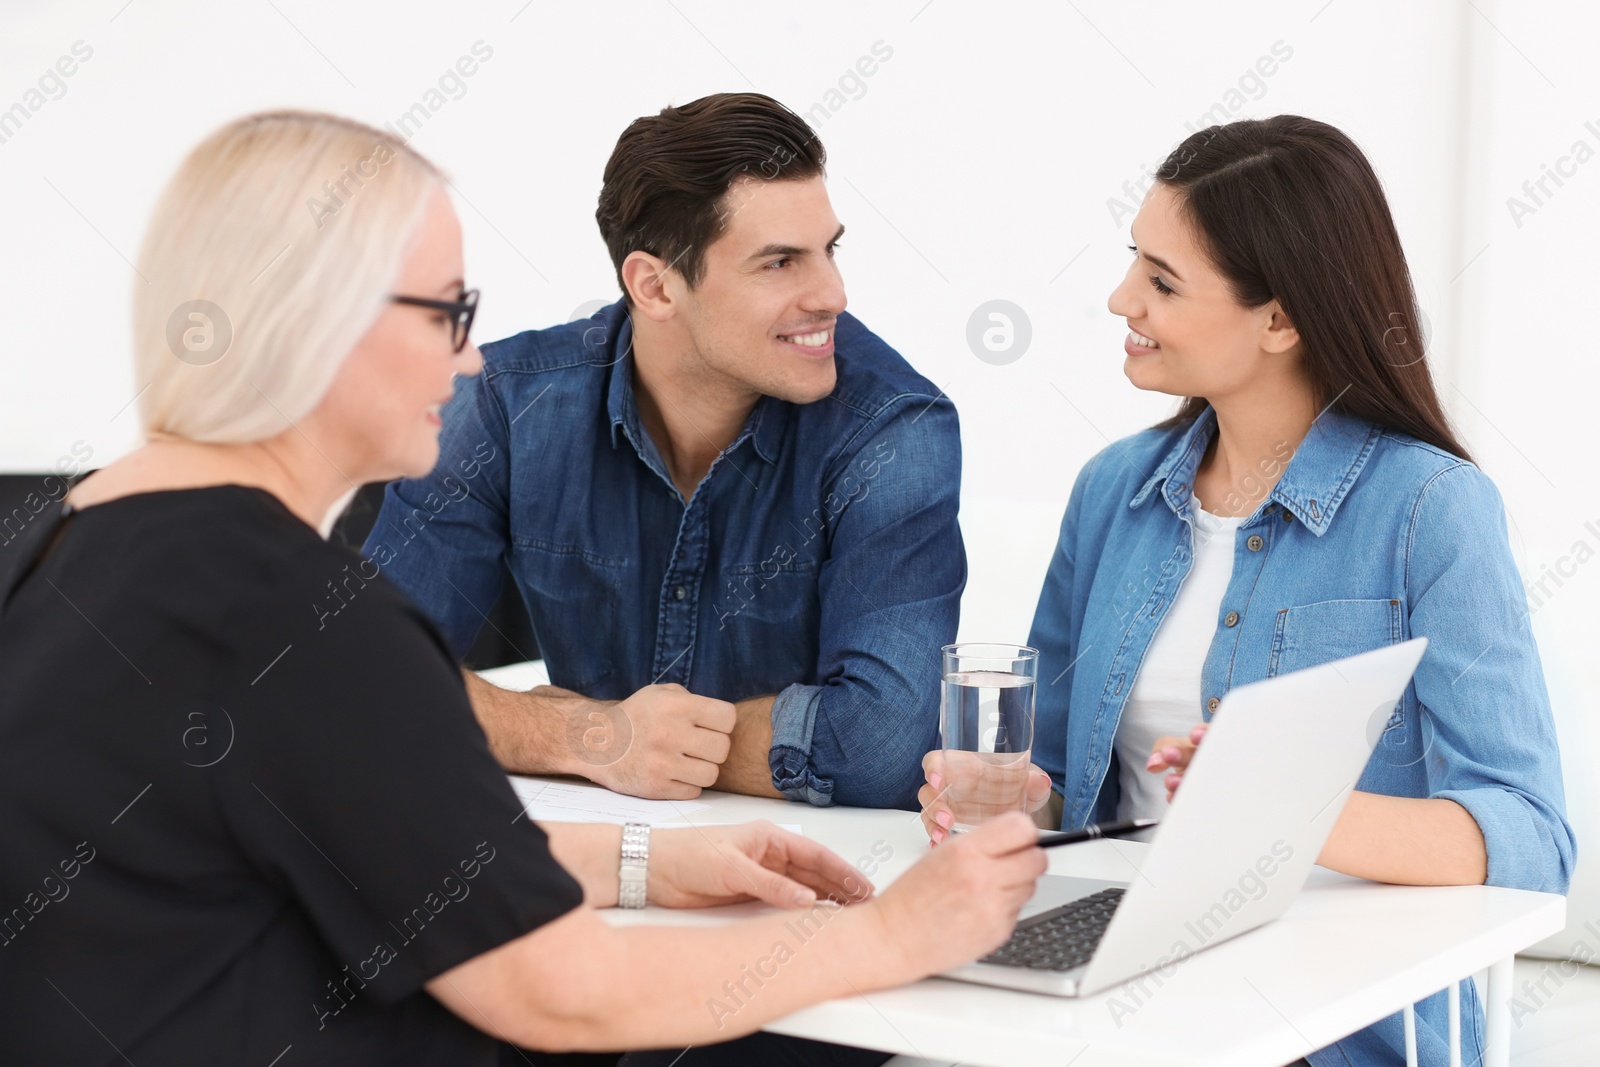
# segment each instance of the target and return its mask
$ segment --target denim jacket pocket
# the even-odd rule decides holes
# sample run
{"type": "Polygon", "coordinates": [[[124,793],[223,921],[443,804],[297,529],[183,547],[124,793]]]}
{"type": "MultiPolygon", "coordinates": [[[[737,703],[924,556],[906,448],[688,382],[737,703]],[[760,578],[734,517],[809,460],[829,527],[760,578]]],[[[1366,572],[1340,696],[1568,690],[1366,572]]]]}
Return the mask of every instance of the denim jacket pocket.
{"type": "Polygon", "coordinates": [[[821,616],[821,604],[816,563],[807,559],[794,559],[780,563],[771,559],[758,563],[722,565],[710,623],[714,639],[725,643],[734,661],[749,664],[743,680],[747,695],[779,691],[790,684],[815,684],[821,616]]]}
{"type": "MultiPolygon", "coordinates": [[[[1330,600],[1279,610],[1268,676],[1304,669],[1397,643],[1405,638],[1405,603],[1398,599],[1330,600]]],[[[1424,754],[1420,723],[1415,713],[1415,701],[1409,692],[1396,703],[1376,741],[1373,759],[1357,788],[1386,791],[1372,784],[1390,768],[1414,765],[1424,754]]]]}
{"type": "Polygon", "coordinates": [[[723,628],[736,627],[744,623],[782,623],[787,630],[805,624],[814,632],[819,620],[818,576],[815,563],[809,559],[797,558],[780,562],[774,558],[759,562],[725,564],[721,571],[722,580],[715,594],[716,617],[723,628]]]}
{"type": "Polygon", "coordinates": [[[1277,614],[1267,677],[1308,668],[1397,643],[1404,637],[1404,603],[1398,599],[1360,599],[1356,600],[1330,600],[1280,609],[1277,614]]]}
{"type": "Polygon", "coordinates": [[[515,535],[507,563],[518,584],[523,588],[537,638],[554,684],[588,693],[616,669],[611,656],[596,657],[592,645],[596,635],[612,634],[618,622],[626,561],[598,555],[581,548],[515,535]]]}

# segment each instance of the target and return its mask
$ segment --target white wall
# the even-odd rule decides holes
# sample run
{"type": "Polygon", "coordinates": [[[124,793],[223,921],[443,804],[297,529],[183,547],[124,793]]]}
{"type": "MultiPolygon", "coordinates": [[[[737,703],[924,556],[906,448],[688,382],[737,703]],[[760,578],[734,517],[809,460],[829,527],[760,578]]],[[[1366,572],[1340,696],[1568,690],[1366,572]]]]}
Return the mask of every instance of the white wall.
{"type": "MultiPolygon", "coordinates": [[[[1481,463],[1503,488],[1524,564],[1536,579],[1546,564],[1571,573],[1536,608],[1550,678],[1573,737],[1597,716],[1600,563],[1576,563],[1579,542],[1600,553],[1600,505],[1588,441],[1598,375],[1586,320],[1595,298],[1600,161],[1585,162],[1533,212],[1514,222],[1504,202],[1581,141],[1600,152],[1599,18],[1591,5],[1319,0],[1291,3],[966,3],[950,0],[763,5],[715,0],[568,5],[499,0],[467,6],[400,2],[109,0],[63,4],[8,0],[0,17],[0,110],[22,99],[39,74],[81,39],[94,54],[0,149],[0,201],[8,207],[0,277],[0,471],[48,468],[81,439],[106,463],[134,443],[125,321],[137,247],[155,194],[184,151],[215,125],[249,110],[286,105],[331,109],[378,123],[397,119],[480,39],[494,54],[430,119],[413,143],[455,174],[472,281],[485,290],[480,339],[568,319],[577,307],[616,292],[592,214],[602,164],[629,119],[713,91],[759,88],[801,111],[836,104],[819,131],[830,152],[830,190],[849,231],[841,254],[854,310],[949,392],[961,408],[966,448],[965,519],[975,556],[963,635],[1019,640],[1024,633],[1072,477],[1094,450],[1165,415],[1169,401],[1135,392],[1121,376],[1120,325],[1103,304],[1123,269],[1127,231],[1108,205],[1245,79],[1236,116],[1303,113],[1341,125],[1367,150],[1388,189],[1432,331],[1442,392],[1481,463]],[[980,361],[966,343],[967,319],[981,303],[998,297],[1022,307],[1031,323],[1031,347],[1009,366],[980,361]],[[878,42],[893,53],[850,94],[827,95],[878,42]],[[1282,41],[1270,78],[1245,78],[1282,41]]],[[[1599,825],[1584,751],[1569,742],[1575,818],[1599,825]]]]}
{"type": "Polygon", "coordinates": [[[712,91],[758,87],[807,112],[878,42],[894,54],[818,128],[831,154],[830,188],[849,233],[842,255],[854,308],[958,400],[967,430],[968,489],[976,495],[1059,505],[1079,464],[1095,449],[1164,413],[1167,401],[1134,392],[1121,377],[1120,328],[1103,301],[1124,266],[1127,215],[1115,225],[1107,202],[1151,167],[1279,41],[1291,54],[1238,114],[1299,110],[1340,123],[1367,147],[1386,177],[1432,318],[1449,319],[1447,280],[1457,267],[1459,4],[1384,5],[1338,0],[1311,21],[1314,5],[1231,4],[1224,18],[1193,4],[1125,5],[962,4],[954,0],[821,4],[772,12],[746,3],[651,0],[597,8],[506,0],[447,15],[439,4],[258,0],[226,5],[153,0],[51,5],[7,2],[0,108],[20,99],[34,76],[81,39],[95,51],[66,86],[0,148],[0,186],[9,214],[0,325],[10,357],[1,368],[0,469],[46,466],[82,436],[107,460],[132,444],[132,409],[110,421],[132,394],[123,321],[143,224],[158,189],[186,149],[218,123],[254,108],[318,106],[377,122],[395,119],[480,39],[494,54],[414,140],[455,174],[474,281],[486,290],[480,337],[566,319],[578,305],[616,292],[592,216],[601,167],[618,132],[632,117],[712,91]],[[980,362],[964,340],[968,315],[992,297],[1020,304],[1033,323],[1031,348],[1009,367],[980,362]]]}
{"type": "Polygon", "coordinates": [[[1544,587],[1532,589],[1529,602],[1560,727],[1570,816],[1580,836],[1580,864],[1569,906],[1568,932],[1545,943],[1549,951],[1569,952],[1581,941],[1590,956],[1600,957],[1600,941],[1585,924],[1600,926],[1600,793],[1590,755],[1600,740],[1600,561],[1600,478],[1594,467],[1595,396],[1600,384],[1595,348],[1579,326],[1596,305],[1596,237],[1600,235],[1600,77],[1591,50],[1600,35],[1600,12],[1591,5],[1505,5],[1471,21],[1475,80],[1462,231],[1466,257],[1478,256],[1456,284],[1468,313],[1461,337],[1462,365],[1445,387],[1480,464],[1495,478],[1505,498],[1524,577],[1544,587]],[[1543,176],[1547,167],[1572,173],[1532,190],[1538,203],[1522,189],[1543,176]]]}

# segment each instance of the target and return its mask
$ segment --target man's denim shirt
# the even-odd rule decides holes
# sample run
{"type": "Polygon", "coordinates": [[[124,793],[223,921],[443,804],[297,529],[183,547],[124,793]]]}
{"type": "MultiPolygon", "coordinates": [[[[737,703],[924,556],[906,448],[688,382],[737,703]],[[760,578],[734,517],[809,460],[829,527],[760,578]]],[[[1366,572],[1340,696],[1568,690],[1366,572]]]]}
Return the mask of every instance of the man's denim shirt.
{"type": "MultiPolygon", "coordinates": [[[[1236,533],[1234,568],[1219,611],[1194,709],[1195,721],[1208,720],[1216,700],[1237,686],[1420,636],[1431,643],[1356,788],[1394,796],[1447,798],[1461,804],[1479,824],[1488,850],[1487,885],[1565,893],[1573,869],[1576,845],[1566,817],[1557,741],[1521,582],[1509,549],[1503,506],[1495,486],[1477,467],[1415,439],[1330,410],[1319,417],[1284,469],[1288,448],[1262,460],[1262,474],[1284,472],[1269,495],[1249,480],[1238,491],[1258,504],[1236,533]]],[[[1064,797],[1063,828],[1115,818],[1120,790],[1112,743],[1120,715],[1151,641],[1193,562],[1192,482],[1217,425],[1210,408],[1189,425],[1151,429],[1116,443],[1093,458],[1076,479],[1035,617],[1031,642],[1040,652],[1035,758],[1064,797]]],[[[1405,1048],[1398,1014],[1309,1057],[1316,1066],[1402,1062],[1405,1048]]],[[[1445,1063],[1445,1001],[1441,993],[1418,1009],[1421,1063],[1445,1063]]],[[[1463,995],[1463,1050],[1483,1041],[1477,997],[1463,995]]],[[[1316,752],[1282,753],[1285,760],[1315,760],[1316,752]]]]}
{"type": "Polygon", "coordinates": [[[817,804],[915,807],[922,755],[937,746],[940,646],[954,640],[967,567],[958,524],[960,441],[954,405],[892,349],[849,314],[840,315],[835,335],[838,382],[830,397],[800,406],[765,396],[685,505],[638,413],[633,392],[631,320],[620,302],[587,319],[485,345],[483,375],[457,381],[457,393],[444,410],[440,460],[431,475],[392,484],[364,551],[434,619],[459,655],[471,645],[509,570],[528,608],[553,683],[599,699],[621,699],[652,683],[678,683],[697,694],[733,701],[773,693],[772,784],[789,798],[817,804]]]}

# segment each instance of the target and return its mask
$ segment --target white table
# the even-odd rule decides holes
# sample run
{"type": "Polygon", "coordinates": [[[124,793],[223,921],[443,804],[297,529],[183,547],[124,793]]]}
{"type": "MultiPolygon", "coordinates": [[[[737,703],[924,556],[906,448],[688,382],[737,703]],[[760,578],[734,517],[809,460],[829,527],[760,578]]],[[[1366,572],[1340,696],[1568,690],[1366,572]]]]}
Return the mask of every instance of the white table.
{"type": "MultiPolygon", "coordinates": [[[[1305,891],[1281,920],[1188,959],[1165,981],[1150,979],[1088,998],[1064,999],[936,979],[822,1004],[792,1014],[765,1027],[775,1032],[987,1067],[1195,1064],[1223,1067],[1279,1067],[1489,966],[1489,1065],[1508,1061],[1512,955],[1564,926],[1566,901],[1560,896],[1489,887],[1397,888],[1355,880],[1317,868],[1305,891]]],[[[680,818],[684,824],[733,822],[759,818],[801,825],[804,833],[862,866],[877,863],[871,879],[881,888],[907,869],[929,846],[912,813],[848,808],[813,808],[780,801],[708,792],[701,797],[710,807],[680,818]]],[[[1098,842],[1051,851],[1052,873],[1131,880],[1147,844],[1098,842]]],[[[602,913],[613,923],[713,924],[763,912],[765,905],[748,904],[693,911],[652,908],[602,913]]]]}
{"type": "MultiPolygon", "coordinates": [[[[769,1031],[984,1067],[1076,1067],[1208,1065],[1219,1067],[1279,1067],[1488,968],[1486,1067],[1508,1067],[1513,955],[1564,927],[1566,902],[1562,896],[1490,887],[1393,887],[1355,880],[1316,867],[1305,890],[1282,919],[1188,959],[1170,979],[1138,981],[1089,998],[1065,999],[937,979],[824,1003],[789,1015],[765,1027],[769,1031]]],[[[881,889],[929,849],[916,815],[898,811],[812,807],[776,800],[707,792],[700,798],[710,806],[673,820],[687,825],[763,819],[792,824],[866,870],[881,889]]],[[[1132,881],[1147,845],[1129,842],[1098,842],[1050,851],[1052,873],[1132,881]]],[[[747,904],[714,909],[605,911],[612,923],[714,924],[768,911],[765,905],[747,904]]],[[[525,666],[488,674],[498,684],[520,689],[541,680],[525,666]]]]}

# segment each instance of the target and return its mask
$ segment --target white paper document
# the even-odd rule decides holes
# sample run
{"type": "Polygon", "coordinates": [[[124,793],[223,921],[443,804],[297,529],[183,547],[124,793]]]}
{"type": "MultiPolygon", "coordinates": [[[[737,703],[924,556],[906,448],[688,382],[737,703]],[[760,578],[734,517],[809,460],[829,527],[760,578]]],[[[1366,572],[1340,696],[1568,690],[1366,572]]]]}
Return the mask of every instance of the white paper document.
{"type": "Polygon", "coordinates": [[[653,825],[677,819],[708,808],[708,804],[695,800],[679,801],[642,799],[613,792],[601,786],[571,782],[554,782],[538,779],[510,776],[511,783],[529,817],[535,820],[617,823],[636,822],[653,825]]]}

